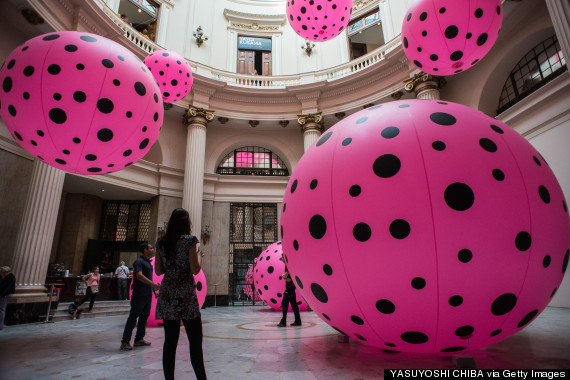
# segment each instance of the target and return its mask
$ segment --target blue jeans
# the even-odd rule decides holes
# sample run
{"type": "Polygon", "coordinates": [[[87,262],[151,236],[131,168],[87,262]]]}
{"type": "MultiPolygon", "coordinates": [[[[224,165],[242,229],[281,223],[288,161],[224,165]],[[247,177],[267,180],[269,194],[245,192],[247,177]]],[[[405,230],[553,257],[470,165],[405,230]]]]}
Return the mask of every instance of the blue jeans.
{"type": "Polygon", "coordinates": [[[5,297],[0,297],[0,330],[2,330],[3,329],[5,316],[7,305],[9,300],[11,296],[3,296],[5,297]]]}
{"type": "Polygon", "coordinates": [[[133,293],[131,299],[131,308],[128,319],[126,323],[123,335],[122,342],[130,342],[135,325],[137,326],[137,331],[135,337],[135,341],[141,341],[145,336],[147,320],[150,314],[152,295],[148,296],[143,296],[133,293]],[[138,319],[138,325],[137,322],[137,317],[138,319]]]}
{"type": "Polygon", "coordinates": [[[117,283],[117,298],[120,300],[124,300],[128,299],[128,279],[118,278],[117,283]]]}

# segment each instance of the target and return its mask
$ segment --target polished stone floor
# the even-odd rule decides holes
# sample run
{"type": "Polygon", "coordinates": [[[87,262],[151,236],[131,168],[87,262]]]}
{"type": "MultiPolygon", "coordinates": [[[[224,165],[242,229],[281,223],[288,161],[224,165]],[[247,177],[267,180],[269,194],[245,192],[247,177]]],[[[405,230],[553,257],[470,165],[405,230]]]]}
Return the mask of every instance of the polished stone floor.
{"type": "MultiPolygon", "coordinates": [[[[311,312],[302,312],[303,326],[299,328],[290,327],[279,329],[275,327],[281,315],[265,307],[219,307],[202,310],[204,326],[204,355],[209,379],[285,379],[290,380],[325,379],[382,379],[384,368],[456,368],[456,364],[473,360],[478,368],[516,368],[553,369],[570,368],[570,309],[549,307],[527,328],[502,342],[484,349],[468,351],[457,356],[397,353],[366,346],[352,340],[348,343],[339,343],[337,333],[311,312]]],[[[131,351],[120,351],[119,346],[126,316],[112,316],[99,318],[63,321],[49,324],[32,324],[12,326],[0,331],[0,379],[163,379],[161,360],[163,336],[163,328],[148,328],[146,339],[153,343],[151,347],[138,347],[131,351]]],[[[178,379],[194,379],[188,353],[188,343],[185,335],[181,334],[177,357],[176,375],[178,379]]]]}

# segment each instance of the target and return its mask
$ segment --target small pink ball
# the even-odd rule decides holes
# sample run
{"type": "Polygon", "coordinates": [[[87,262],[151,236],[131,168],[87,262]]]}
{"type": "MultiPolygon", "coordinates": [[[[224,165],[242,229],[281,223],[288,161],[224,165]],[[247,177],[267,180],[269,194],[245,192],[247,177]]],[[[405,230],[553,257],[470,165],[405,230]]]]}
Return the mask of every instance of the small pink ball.
{"type": "Polygon", "coordinates": [[[340,34],[347,26],[352,12],[353,0],[288,0],[286,9],[288,21],[297,34],[306,39],[319,42],[329,40],[340,34]]]}
{"type": "Polygon", "coordinates": [[[0,114],[9,131],[24,149],[47,164],[70,173],[85,174],[103,174],[119,171],[139,160],[148,152],[158,137],[163,119],[163,104],[158,87],[152,75],[140,60],[123,46],[100,36],[81,32],[63,31],[37,36],[11,52],[0,72],[0,114]]]}
{"type": "Polygon", "coordinates": [[[416,0],[409,9],[403,21],[401,35],[405,53],[410,61],[423,72],[439,76],[456,74],[471,67],[480,61],[490,50],[497,39],[502,22],[502,9],[500,0],[416,0]]]}
{"type": "Polygon", "coordinates": [[[179,54],[172,51],[160,50],[154,52],[145,58],[144,62],[153,75],[161,91],[164,103],[173,103],[182,99],[190,92],[193,82],[192,70],[188,62],[179,54]]]}
{"type": "MultiPolygon", "coordinates": [[[[281,259],[283,252],[281,242],[279,241],[269,246],[266,250],[261,253],[257,260],[254,271],[255,290],[264,302],[274,309],[280,309],[282,302],[285,289],[285,281],[281,277],[285,271],[285,264],[281,259]]],[[[300,310],[304,310],[308,308],[306,301],[301,296],[298,289],[296,289],[296,300],[300,310]]],[[[288,309],[291,310],[291,305],[288,309]]]]}
{"type": "Polygon", "coordinates": [[[356,113],[337,123],[305,152],[292,174],[284,196],[281,221],[283,250],[298,290],[314,311],[327,323],[357,340],[374,346],[409,352],[454,352],[486,346],[507,338],[529,324],[548,304],[560,285],[568,265],[570,250],[570,224],[567,205],[561,188],[545,160],[522,136],[505,124],[469,107],[435,100],[407,100],[381,104],[356,113]]]}

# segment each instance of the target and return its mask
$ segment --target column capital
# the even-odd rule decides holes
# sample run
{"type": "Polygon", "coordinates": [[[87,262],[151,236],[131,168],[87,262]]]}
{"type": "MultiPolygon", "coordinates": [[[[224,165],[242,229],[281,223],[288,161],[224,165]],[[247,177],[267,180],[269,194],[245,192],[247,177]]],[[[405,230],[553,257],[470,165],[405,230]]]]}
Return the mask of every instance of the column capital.
{"type": "Polygon", "coordinates": [[[208,110],[190,105],[184,115],[184,123],[187,127],[192,124],[198,124],[202,125],[206,127],[208,123],[214,119],[215,115],[215,110],[208,110]]]}
{"type": "Polygon", "coordinates": [[[298,123],[302,130],[303,134],[310,130],[315,130],[322,133],[323,129],[322,123],[323,121],[322,112],[318,112],[320,113],[302,115],[298,115],[298,123]]]}
{"type": "Polygon", "coordinates": [[[422,72],[416,74],[411,78],[404,81],[406,93],[407,91],[409,93],[414,92],[417,96],[422,92],[429,90],[438,90],[444,87],[447,83],[444,77],[436,76],[422,72]]]}

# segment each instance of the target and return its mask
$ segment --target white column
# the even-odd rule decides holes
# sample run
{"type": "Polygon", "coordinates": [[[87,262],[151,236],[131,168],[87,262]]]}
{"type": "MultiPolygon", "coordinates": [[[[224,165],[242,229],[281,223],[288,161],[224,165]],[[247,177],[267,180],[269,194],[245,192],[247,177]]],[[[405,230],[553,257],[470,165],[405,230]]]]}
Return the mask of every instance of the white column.
{"type": "Polygon", "coordinates": [[[570,2],[567,0],[546,0],[546,4],[559,42],[567,65],[569,64],[570,54],[570,2]]]}
{"type": "Polygon", "coordinates": [[[410,93],[413,92],[416,96],[417,99],[430,100],[440,100],[441,98],[439,89],[446,85],[446,81],[444,77],[433,76],[426,73],[420,72],[409,79],[404,81],[406,91],[410,93]]]}
{"type": "Polygon", "coordinates": [[[186,156],[183,193],[182,207],[189,212],[192,224],[192,233],[200,239],[201,233],[203,189],[207,123],[214,118],[214,111],[205,110],[190,106],[185,116],[185,121],[188,129],[187,134],[186,156]]]}
{"type": "Polygon", "coordinates": [[[35,295],[45,292],[44,286],[51,252],[64,180],[65,172],[47,165],[36,159],[34,164],[30,186],[28,191],[22,220],[19,229],[14,256],[14,272],[17,281],[18,295],[35,295]]]}
{"type": "Polygon", "coordinates": [[[416,98],[418,99],[431,100],[440,100],[441,98],[439,89],[435,88],[425,88],[422,90],[417,92],[416,98]]]}
{"type": "Polygon", "coordinates": [[[323,131],[322,120],[322,112],[314,114],[298,115],[298,123],[301,128],[303,136],[304,144],[304,152],[306,152],[311,146],[321,135],[323,131]]]}

